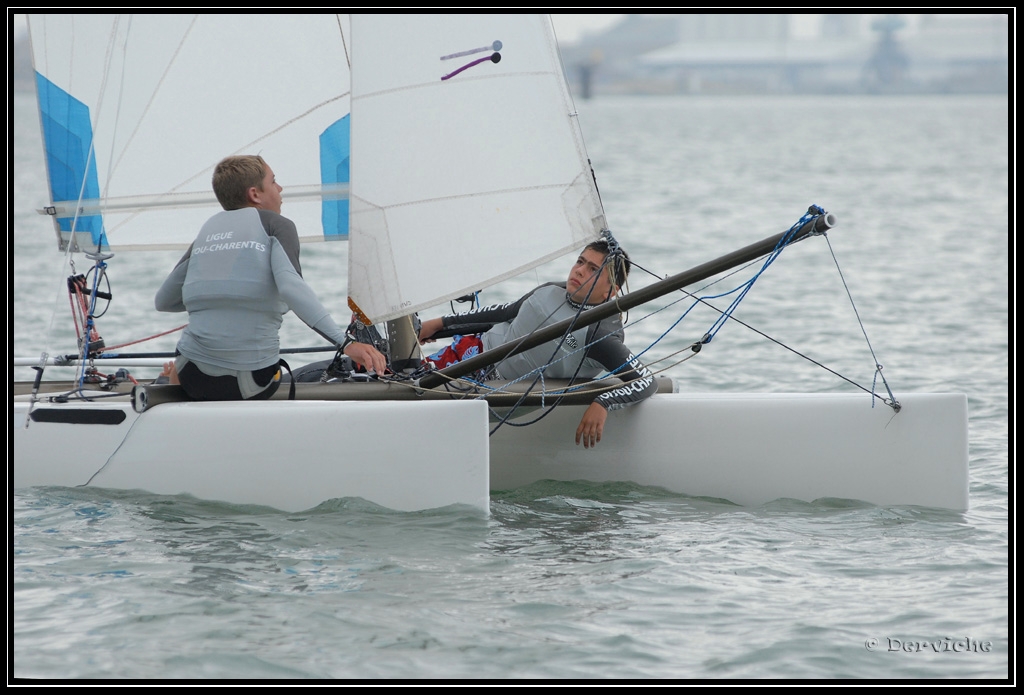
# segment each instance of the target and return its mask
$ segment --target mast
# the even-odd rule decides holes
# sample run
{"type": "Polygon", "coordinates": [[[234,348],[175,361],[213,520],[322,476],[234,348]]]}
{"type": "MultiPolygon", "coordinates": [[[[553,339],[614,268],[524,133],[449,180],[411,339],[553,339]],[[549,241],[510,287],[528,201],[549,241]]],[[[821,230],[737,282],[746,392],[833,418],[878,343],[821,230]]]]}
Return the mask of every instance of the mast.
{"type": "Polygon", "coordinates": [[[421,363],[421,353],[419,341],[419,322],[415,315],[406,315],[386,322],[390,356],[392,369],[397,372],[417,369],[421,363]]]}

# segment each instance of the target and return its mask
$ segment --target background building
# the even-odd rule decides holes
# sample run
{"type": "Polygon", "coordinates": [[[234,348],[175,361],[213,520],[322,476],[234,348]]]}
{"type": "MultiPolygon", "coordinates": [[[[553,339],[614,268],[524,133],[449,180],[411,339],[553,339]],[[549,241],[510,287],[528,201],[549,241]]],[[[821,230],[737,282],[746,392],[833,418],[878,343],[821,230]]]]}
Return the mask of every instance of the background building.
{"type": "Polygon", "coordinates": [[[561,47],[566,68],[577,94],[606,93],[844,93],[1007,92],[1009,79],[1009,16],[1004,14],[967,15],[907,14],[683,14],[675,15],[628,15],[604,32],[587,36],[575,45],[561,47]]]}

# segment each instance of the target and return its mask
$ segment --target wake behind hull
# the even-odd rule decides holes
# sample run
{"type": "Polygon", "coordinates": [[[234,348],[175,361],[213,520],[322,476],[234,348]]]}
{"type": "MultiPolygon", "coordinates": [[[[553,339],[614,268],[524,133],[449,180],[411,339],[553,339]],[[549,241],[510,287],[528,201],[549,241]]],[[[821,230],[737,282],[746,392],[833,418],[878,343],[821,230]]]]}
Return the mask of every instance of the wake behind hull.
{"type": "Polygon", "coordinates": [[[490,490],[508,490],[543,480],[621,481],[664,488],[673,493],[724,499],[740,505],[759,505],[779,499],[843,498],[881,505],[914,505],[960,510],[968,509],[967,400],[963,394],[915,394],[901,397],[902,411],[896,414],[865,396],[821,394],[659,394],[639,406],[610,413],[602,442],[590,451],[572,442],[583,406],[562,406],[536,424],[523,428],[501,426],[491,437],[485,402],[475,400],[411,402],[317,401],[238,403],[165,403],[138,415],[128,403],[46,405],[46,410],[73,412],[105,410],[125,415],[121,423],[39,422],[24,426],[29,404],[15,401],[13,416],[15,488],[49,485],[136,489],[300,511],[332,498],[359,497],[392,509],[409,511],[461,504],[488,510],[490,490]]]}

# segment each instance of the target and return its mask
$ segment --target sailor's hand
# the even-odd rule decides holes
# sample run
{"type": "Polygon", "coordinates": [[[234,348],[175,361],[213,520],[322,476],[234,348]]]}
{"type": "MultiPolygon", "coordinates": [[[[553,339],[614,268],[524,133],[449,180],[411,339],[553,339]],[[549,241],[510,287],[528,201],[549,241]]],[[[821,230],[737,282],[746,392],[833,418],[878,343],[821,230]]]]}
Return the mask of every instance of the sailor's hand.
{"type": "Polygon", "coordinates": [[[173,360],[168,362],[164,363],[160,376],[165,376],[169,378],[167,383],[176,385],[180,384],[175,362],[173,360]]]}
{"type": "Polygon", "coordinates": [[[607,410],[597,403],[592,403],[585,412],[583,417],[577,429],[575,441],[578,446],[582,442],[585,448],[595,447],[597,443],[601,440],[606,419],[607,419],[607,410]]]}
{"type": "Polygon", "coordinates": [[[442,318],[435,318],[422,322],[419,334],[419,340],[420,344],[424,344],[428,342],[434,342],[432,336],[443,327],[443,322],[442,318]]]}
{"type": "Polygon", "coordinates": [[[383,354],[381,353],[371,345],[365,343],[353,342],[346,346],[343,352],[355,362],[359,366],[363,367],[368,371],[373,371],[379,375],[385,374],[387,367],[387,361],[383,354]]]}

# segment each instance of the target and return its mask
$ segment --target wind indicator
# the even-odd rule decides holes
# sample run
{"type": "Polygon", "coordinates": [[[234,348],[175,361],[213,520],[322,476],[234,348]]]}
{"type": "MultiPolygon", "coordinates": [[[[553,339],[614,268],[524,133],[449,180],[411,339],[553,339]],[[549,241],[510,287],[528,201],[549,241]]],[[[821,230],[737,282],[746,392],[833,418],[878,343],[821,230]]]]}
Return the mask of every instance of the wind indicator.
{"type": "Polygon", "coordinates": [[[467,56],[486,51],[494,51],[490,56],[486,56],[470,62],[448,74],[441,77],[442,82],[464,71],[469,68],[489,60],[494,63],[500,62],[501,58],[500,51],[503,45],[501,41],[496,40],[490,45],[458,52],[443,56],[439,59],[442,61],[467,56]]]}

